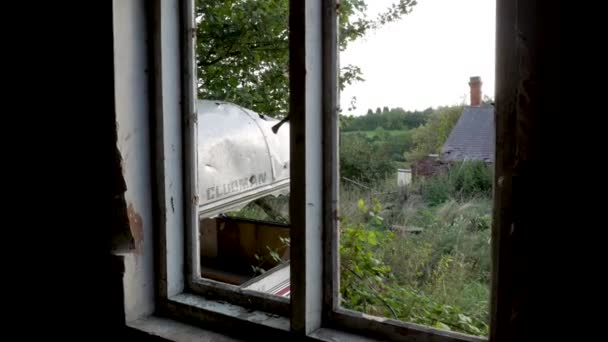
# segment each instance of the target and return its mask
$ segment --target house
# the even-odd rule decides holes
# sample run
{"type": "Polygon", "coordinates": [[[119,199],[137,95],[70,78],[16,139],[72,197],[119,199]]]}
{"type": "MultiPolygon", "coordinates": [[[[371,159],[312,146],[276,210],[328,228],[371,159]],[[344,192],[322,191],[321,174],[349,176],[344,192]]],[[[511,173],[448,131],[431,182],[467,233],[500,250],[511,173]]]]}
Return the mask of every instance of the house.
{"type": "Polygon", "coordinates": [[[483,161],[487,163],[493,163],[495,159],[495,123],[494,106],[489,104],[482,104],[482,98],[481,87],[482,83],[480,77],[476,76],[470,78],[470,93],[471,99],[470,106],[465,106],[459,119],[442,148],[440,159],[444,162],[464,161],[468,160],[483,161]]]}

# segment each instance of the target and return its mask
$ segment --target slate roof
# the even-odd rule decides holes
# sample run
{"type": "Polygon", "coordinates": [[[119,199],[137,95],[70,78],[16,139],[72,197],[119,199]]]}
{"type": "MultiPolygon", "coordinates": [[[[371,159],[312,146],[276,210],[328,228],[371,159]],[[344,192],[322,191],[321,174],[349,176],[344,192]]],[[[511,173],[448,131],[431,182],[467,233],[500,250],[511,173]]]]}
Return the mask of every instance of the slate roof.
{"type": "Polygon", "coordinates": [[[479,160],[487,162],[494,162],[495,150],[495,128],[494,107],[490,105],[482,105],[473,107],[469,106],[465,107],[459,119],[442,148],[441,159],[445,161],[479,160]]]}

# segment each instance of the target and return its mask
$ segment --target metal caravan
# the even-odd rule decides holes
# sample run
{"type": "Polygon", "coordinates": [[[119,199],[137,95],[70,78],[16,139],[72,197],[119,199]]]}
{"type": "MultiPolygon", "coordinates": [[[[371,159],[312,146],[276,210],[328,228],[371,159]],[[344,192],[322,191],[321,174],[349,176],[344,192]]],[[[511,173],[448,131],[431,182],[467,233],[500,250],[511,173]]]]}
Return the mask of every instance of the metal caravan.
{"type": "Polygon", "coordinates": [[[247,273],[258,260],[256,256],[280,245],[279,237],[289,237],[289,225],[228,217],[220,214],[240,209],[255,200],[270,195],[288,195],[290,173],[289,124],[285,123],[275,132],[271,129],[281,121],[228,102],[208,100],[198,100],[197,105],[196,164],[201,270],[201,277],[234,284],[246,288],[285,296],[289,296],[289,248],[282,251],[283,262],[272,265],[272,269],[257,278],[247,273]]]}
{"type": "Polygon", "coordinates": [[[271,128],[280,121],[231,103],[216,101],[198,100],[198,114],[197,151],[199,211],[200,216],[211,217],[225,211],[241,207],[253,200],[271,194],[277,195],[289,193],[289,128],[287,123],[275,134],[271,128]]]}

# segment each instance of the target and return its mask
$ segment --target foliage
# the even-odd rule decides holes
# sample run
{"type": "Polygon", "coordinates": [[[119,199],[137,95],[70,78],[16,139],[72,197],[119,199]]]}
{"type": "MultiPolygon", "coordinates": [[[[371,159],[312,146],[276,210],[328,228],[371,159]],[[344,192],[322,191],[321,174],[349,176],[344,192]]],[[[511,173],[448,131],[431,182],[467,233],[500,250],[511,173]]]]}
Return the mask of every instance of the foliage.
{"type": "Polygon", "coordinates": [[[381,209],[376,200],[371,209],[366,206],[363,200],[359,200],[358,205],[359,210],[367,216],[364,222],[350,225],[346,220],[342,222],[343,227],[340,238],[341,272],[341,281],[340,285],[342,297],[345,301],[346,307],[366,311],[367,305],[373,305],[379,300],[383,300],[381,295],[386,289],[386,282],[391,276],[391,268],[383,263],[376,255],[381,246],[394,237],[383,224],[383,219],[378,215],[381,209]]]}
{"type": "Polygon", "coordinates": [[[371,314],[477,335],[486,335],[488,331],[487,318],[487,277],[477,275],[489,273],[489,262],[481,266],[476,258],[489,258],[486,234],[477,234],[466,237],[475,211],[469,208],[445,209],[446,213],[418,211],[418,215],[429,224],[422,235],[411,237],[392,232],[386,222],[380,215],[382,208],[375,198],[370,209],[362,199],[356,204],[361,215],[356,223],[342,218],[340,237],[341,277],[340,289],[342,305],[347,308],[371,314]],[[485,251],[481,255],[473,256],[473,249],[485,251]],[[452,211],[461,213],[456,216],[452,211]],[[478,301],[485,296],[485,301],[478,301]]]}
{"type": "Polygon", "coordinates": [[[446,141],[461,115],[463,108],[462,106],[450,106],[448,107],[440,107],[432,113],[427,123],[419,127],[414,131],[413,136],[414,149],[406,154],[406,160],[417,160],[430,154],[435,154],[440,152],[442,146],[446,141]]]}
{"type": "MultiPolygon", "coordinates": [[[[287,114],[289,87],[288,77],[289,71],[289,31],[288,27],[289,7],[289,0],[197,0],[195,10],[197,26],[196,64],[198,77],[198,94],[201,98],[230,101],[269,116],[280,116],[287,114]]],[[[366,12],[367,6],[365,0],[342,0],[340,6],[339,29],[339,46],[343,51],[352,42],[387,23],[398,20],[411,11],[416,2],[415,0],[398,0],[375,18],[370,18],[366,12]]],[[[361,70],[357,66],[346,65],[341,68],[340,85],[342,89],[347,85],[363,79],[361,70]]]]}
{"type": "Polygon", "coordinates": [[[394,161],[404,161],[404,151],[408,150],[413,146],[412,131],[383,131],[383,135],[377,135],[372,138],[372,142],[379,151],[388,158],[394,161]]]}
{"type": "Polygon", "coordinates": [[[201,98],[230,101],[261,113],[272,114],[286,110],[288,101],[288,34],[287,25],[288,1],[282,0],[252,1],[228,0],[196,0],[197,42],[196,48],[198,81],[198,94],[201,98]]]}
{"type": "Polygon", "coordinates": [[[443,203],[450,199],[467,200],[477,196],[482,196],[488,198],[492,197],[493,168],[481,161],[465,161],[455,163],[450,166],[447,173],[443,173],[430,178],[419,181],[416,185],[416,189],[423,197],[426,202],[430,205],[435,205],[443,203]]]}
{"type": "Polygon", "coordinates": [[[378,180],[383,179],[390,173],[395,171],[394,163],[391,159],[387,150],[379,149],[373,144],[362,134],[341,135],[340,148],[340,172],[341,176],[368,184],[372,184],[378,180]]]}
{"type": "Polygon", "coordinates": [[[491,197],[493,177],[493,167],[488,165],[481,161],[465,161],[463,162],[454,163],[450,168],[448,173],[448,177],[452,185],[455,197],[463,199],[471,198],[478,195],[482,195],[487,197],[491,197]]]}
{"type": "Polygon", "coordinates": [[[290,247],[290,237],[279,237],[281,244],[278,248],[273,248],[266,246],[266,251],[254,254],[254,259],[255,257],[257,263],[255,265],[251,265],[252,270],[255,276],[265,273],[267,270],[269,264],[271,268],[272,267],[283,262],[281,255],[286,249],[290,247]]]}
{"type": "Polygon", "coordinates": [[[440,175],[419,181],[418,185],[419,187],[419,191],[423,197],[423,198],[429,205],[434,206],[445,202],[452,198],[453,192],[453,187],[448,177],[444,174],[440,174],[440,175]]]}

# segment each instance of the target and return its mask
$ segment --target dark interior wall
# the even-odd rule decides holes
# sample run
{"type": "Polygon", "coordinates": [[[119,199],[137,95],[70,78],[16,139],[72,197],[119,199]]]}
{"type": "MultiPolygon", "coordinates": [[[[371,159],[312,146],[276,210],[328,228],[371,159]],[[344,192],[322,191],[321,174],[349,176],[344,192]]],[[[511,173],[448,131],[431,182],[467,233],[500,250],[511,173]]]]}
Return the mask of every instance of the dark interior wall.
{"type": "Polygon", "coordinates": [[[78,277],[73,286],[77,295],[85,292],[84,297],[77,301],[70,317],[75,329],[66,328],[66,334],[77,331],[101,337],[124,336],[133,336],[130,332],[124,328],[124,310],[122,278],[124,269],[122,258],[111,254],[115,237],[120,236],[128,222],[125,213],[124,193],[126,185],[122,176],[121,159],[116,147],[117,139],[114,62],[113,1],[106,0],[73,7],[74,12],[71,17],[66,19],[73,34],[63,37],[75,48],[68,49],[70,58],[73,62],[70,72],[76,76],[73,83],[68,84],[67,92],[71,92],[75,98],[73,104],[79,106],[83,121],[81,125],[76,124],[75,128],[83,138],[81,147],[87,150],[93,162],[90,170],[91,176],[86,183],[86,187],[90,192],[88,198],[93,198],[88,214],[91,219],[81,228],[89,231],[83,235],[85,247],[82,255],[74,255],[73,272],[78,277]],[[110,187],[102,180],[108,176],[112,182],[110,187]],[[107,176],[96,177],[100,170],[107,176]],[[79,267],[80,262],[85,262],[86,268],[79,267]],[[89,28],[84,35],[80,28],[89,28]],[[104,201],[95,209],[100,200],[104,201]]]}
{"type": "MultiPolygon", "coordinates": [[[[70,71],[75,77],[70,79],[65,91],[72,94],[70,104],[83,118],[82,122],[76,121],[75,129],[81,145],[87,152],[87,159],[93,160],[89,169],[80,171],[85,176],[80,186],[86,190],[86,196],[89,206],[84,211],[88,219],[81,227],[84,232],[81,237],[80,246],[73,255],[74,260],[69,265],[71,290],[80,297],[70,301],[64,334],[113,339],[159,340],[154,337],[136,331],[125,326],[125,298],[123,283],[125,268],[123,257],[114,255],[113,251],[132,251],[134,246],[125,197],[125,191],[136,187],[126,181],[126,160],[118,149],[119,125],[121,120],[117,115],[132,116],[140,113],[119,112],[120,107],[118,102],[125,94],[117,94],[117,79],[126,75],[116,74],[118,63],[131,62],[115,60],[116,34],[116,9],[130,6],[118,6],[113,0],[91,2],[84,5],[71,7],[74,13],[66,19],[68,33],[63,38],[69,46],[70,71]]],[[[139,132],[145,132],[150,127],[138,127],[139,132]]],[[[136,154],[146,154],[152,151],[132,151],[136,154]]],[[[146,46],[140,42],[133,42],[134,46],[146,46]]],[[[132,65],[132,69],[140,69],[142,65],[132,65]]],[[[141,53],[147,56],[148,50],[141,53]]]]}
{"type": "Polygon", "coordinates": [[[559,182],[554,181],[564,156],[559,156],[563,130],[555,129],[560,119],[560,106],[566,102],[562,95],[565,81],[561,77],[565,71],[559,61],[565,51],[559,44],[559,9],[557,3],[541,1],[526,1],[498,0],[496,103],[497,109],[497,149],[501,156],[497,164],[497,206],[494,212],[496,231],[495,238],[500,236],[500,243],[495,245],[495,270],[498,274],[494,285],[498,290],[498,296],[493,299],[492,337],[499,341],[513,341],[530,340],[542,334],[547,334],[551,331],[538,322],[551,316],[551,301],[549,276],[552,270],[552,259],[564,253],[554,241],[554,237],[559,234],[560,219],[556,209],[565,196],[556,194],[559,182]]]}
{"type": "MultiPolygon", "coordinates": [[[[41,314],[23,316],[28,323],[36,322],[36,326],[30,326],[27,331],[49,337],[88,339],[93,336],[105,339],[123,333],[124,321],[122,289],[122,261],[111,254],[112,233],[124,219],[120,214],[120,195],[124,190],[116,147],[117,136],[115,111],[112,0],[64,4],[54,3],[48,8],[31,5],[27,17],[15,22],[36,22],[34,34],[22,39],[33,49],[24,54],[31,57],[25,68],[34,71],[35,75],[23,77],[32,83],[24,92],[29,99],[22,106],[35,109],[42,118],[46,134],[35,139],[42,157],[35,167],[45,170],[43,177],[36,178],[52,188],[37,192],[44,207],[30,213],[30,217],[40,217],[43,222],[41,226],[32,226],[29,238],[44,245],[37,259],[25,266],[29,274],[20,283],[31,283],[31,279],[39,279],[30,295],[46,301],[24,308],[41,314]],[[44,16],[39,22],[28,16],[34,13],[44,16]]],[[[31,123],[40,120],[29,117],[31,123]]]]}
{"type": "MultiPolygon", "coordinates": [[[[5,13],[10,14],[12,29],[5,31],[16,44],[6,47],[7,55],[15,57],[3,76],[5,109],[24,122],[20,125],[3,123],[4,135],[17,137],[10,149],[18,152],[25,162],[15,160],[11,163],[23,179],[8,177],[4,183],[19,187],[20,197],[13,197],[11,201],[21,211],[15,230],[24,235],[5,244],[6,249],[14,249],[5,263],[15,266],[15,275],[7,275],[5,285],[14,285],[14,289],[5,290],[6,298],[16,304],[8,313],[9,317],[24,323],[26,328],[20,327],[21,336],[46,339],[57,336],[63,341],[71,336],[83,341],[95,337],[107,341],[131,333],[124,329],[123,264],[121,258],[112,255],[113,237],[127,225],[120,196],[126,185],[121,178],[121,160],[117,152],[117,130],[115,94],[113,8],[113,0],[98,1],[27,3],[19,10],[10,6],[5,7],[5,13]]],[[[128,237],[119,244],[128,245],[128,237]]]]}

